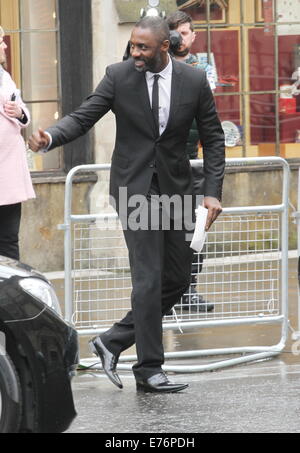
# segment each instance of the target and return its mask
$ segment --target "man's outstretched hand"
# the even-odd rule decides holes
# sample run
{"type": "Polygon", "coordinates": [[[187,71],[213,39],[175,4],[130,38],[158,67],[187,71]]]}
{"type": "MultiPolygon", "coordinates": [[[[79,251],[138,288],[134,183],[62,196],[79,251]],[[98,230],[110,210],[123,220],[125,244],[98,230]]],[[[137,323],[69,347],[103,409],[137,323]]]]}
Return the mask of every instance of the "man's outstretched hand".
{"type": "Polygon", "coordinates": [[[31,150],[35,152],[37,152],[43,149],[45,149],[49,146],[50,140],[49,136],[40,128],[39,127],[38,131],[32,134],[28,141],[28,145],[31,150]]]}
{"type": "Polygon", "coordinates": [[[208,209],[207,221],[206,222],[205,230],[208,231],[212,224],[217,218],[222,211],[222,207],[220,201],[216,198],[208,196],[207,196],[205,197],[204,198],[204,207],[208,209]]]}

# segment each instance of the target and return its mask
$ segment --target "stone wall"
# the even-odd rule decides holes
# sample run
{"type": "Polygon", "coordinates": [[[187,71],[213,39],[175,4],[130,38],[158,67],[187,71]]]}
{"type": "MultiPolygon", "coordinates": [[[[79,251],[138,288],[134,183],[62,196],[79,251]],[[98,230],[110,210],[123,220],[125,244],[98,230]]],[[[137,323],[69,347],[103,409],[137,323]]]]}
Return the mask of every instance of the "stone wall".
{"type": "MultiPolygon", "coordinates": [[[[36,199],[25,202],[22,206],[22,217],[20,233],[20,253],[22,261],[43,272],[63,270],[64,266],[64,231],[58,230],[57,226],[64,223],[64,192],[65,188],[64,181],[65,178],[60,178],[63,180],[57,183],[49,182],[34,184],[34,188],[36,193],[36,199]]],[[[89,194],[91,187],[95,183],[87,182],[81,182],[74,185],[73,208],[73,212],[79,214],[89,213],[90,208],[89,194]]]]}

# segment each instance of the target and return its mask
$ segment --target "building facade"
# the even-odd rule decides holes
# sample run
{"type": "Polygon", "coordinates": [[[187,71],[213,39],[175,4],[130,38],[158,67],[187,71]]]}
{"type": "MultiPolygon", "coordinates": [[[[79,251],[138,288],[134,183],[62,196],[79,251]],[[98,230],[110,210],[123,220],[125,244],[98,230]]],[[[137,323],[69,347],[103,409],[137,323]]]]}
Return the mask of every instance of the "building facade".
{"type": "MultiPolygon", "coordinates": [[[[292,169],[296,170],[300,162],[300,62],[300,0],[161,0],[156,7],[168,14],[180,7],[194,18],[196,35],[193,51],[203,63],[213,66],[216,76],[215,98],[225,133],[227,157],[252,157],[270,155],[279,155],[289,160],[292,169]]],[[[7,34],[6,39],[9,48],[7,66],[21,90],[23,98],[30,110],[32,117],[31,127],[26,131],[27,136],[39,126],[45,128],[78,106],[97,84],[104,74],[107,65],[121,60],[133,25],[139,18],[141,8],[147,7],[148,0],[0,0],[0,22],[7,34]]],[[[64,147],[43,155],[28,152],[28,160],[32,173],[37,199],[24,204],[21,240],[22,259],[44,271],[63,269],[63,235],[57,228],[57,224],[63,223],[64,182],[67,171],[77,165],[91,163],[109,163],[114,145],[115,128],[113,114],[107,114],[89,134],[64,147]]],[[[275,184],[279,176],[276,172],[266,175],[260,170],[247,172],[231,169],[224,187],[224,205],[243,205],[253,198],[253,187],[259,187],[264,177],[267,184],[275,184]]],[[[108,207],[103,194],[107,194],[108,182],[107,175],[95,182],[95,178],[85,175],[76,180],[74,206],[76,212],[93,212],[108,207]]],[[[296,203],[296,174],[293,178],[291,200],[296,203]]],[[[291,247],[294,240],[291,232],[291,247]]]]}

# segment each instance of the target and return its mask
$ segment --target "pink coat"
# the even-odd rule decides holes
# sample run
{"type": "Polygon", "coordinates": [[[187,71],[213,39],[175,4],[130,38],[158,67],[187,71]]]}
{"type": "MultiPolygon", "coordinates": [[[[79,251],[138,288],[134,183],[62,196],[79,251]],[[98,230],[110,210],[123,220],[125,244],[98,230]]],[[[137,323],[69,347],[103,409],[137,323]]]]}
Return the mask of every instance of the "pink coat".
{"type": "Polygon", "coordinates": [[[3,71],[2,82],[0,79],[0,205],[6,205],[15,204],[35,197],[27,162],[25,144],[21,133],[21,129],[28,126],[30,122],[30,114],[17,91],[16,86],[8,72],[3,71]],[[16,94],[16,100],[20,105],[28,119],[27,123],[23,124],[16,119],[8,117],[4,112],[4,104],[9,101],[14,93],[16,94]]]}

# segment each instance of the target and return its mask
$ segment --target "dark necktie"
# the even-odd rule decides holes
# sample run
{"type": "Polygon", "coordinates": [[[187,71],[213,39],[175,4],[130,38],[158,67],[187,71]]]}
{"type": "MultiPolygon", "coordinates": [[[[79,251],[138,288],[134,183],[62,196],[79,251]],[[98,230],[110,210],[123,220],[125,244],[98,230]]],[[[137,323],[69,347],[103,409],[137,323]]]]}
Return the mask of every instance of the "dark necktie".
{"type": "Polygon", "coordinates": [[[159,135],[159,89],[158,80],[160,76],[161,75],[155,74],[154,77],[154,81],[152,95],[152,108],[153,116],[155,124],[157,135],[159,135]]]}

